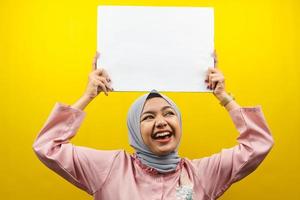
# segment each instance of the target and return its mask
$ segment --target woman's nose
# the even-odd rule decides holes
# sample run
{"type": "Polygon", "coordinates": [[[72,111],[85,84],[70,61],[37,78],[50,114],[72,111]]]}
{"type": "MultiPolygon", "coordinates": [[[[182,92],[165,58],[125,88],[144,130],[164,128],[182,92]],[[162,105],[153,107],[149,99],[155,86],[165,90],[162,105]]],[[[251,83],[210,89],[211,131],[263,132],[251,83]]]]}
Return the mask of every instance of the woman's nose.
{"type": "Polygon", "coordinates": [[[165,127],[167,124],[167,122],[163,119],[161,118],[157,120],[156,123],[156,127],[161,128],[161,127],[165,127]]]}

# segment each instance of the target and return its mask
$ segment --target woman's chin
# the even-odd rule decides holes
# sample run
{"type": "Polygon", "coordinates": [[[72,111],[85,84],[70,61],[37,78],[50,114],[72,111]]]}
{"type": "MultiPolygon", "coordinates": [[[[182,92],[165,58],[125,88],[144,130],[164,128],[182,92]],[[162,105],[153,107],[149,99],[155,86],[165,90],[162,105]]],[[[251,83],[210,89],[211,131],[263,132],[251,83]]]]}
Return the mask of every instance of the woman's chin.
{"type": "Polygon", "coordinates": [[[159,156],[163,156],[168,154],[174,151],[175,149],[175,147],[161,147],[156,149],[154,150],[156,151],[153,151],[154,154],[159,156]]]}

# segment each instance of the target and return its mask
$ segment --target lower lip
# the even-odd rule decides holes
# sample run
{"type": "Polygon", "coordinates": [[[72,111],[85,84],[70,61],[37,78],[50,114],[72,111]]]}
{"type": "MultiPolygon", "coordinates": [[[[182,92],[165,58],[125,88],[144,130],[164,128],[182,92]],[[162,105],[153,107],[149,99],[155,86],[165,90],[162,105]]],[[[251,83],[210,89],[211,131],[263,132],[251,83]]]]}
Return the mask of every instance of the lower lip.
{"type": "Polygon", "coordinates": [[[171,141],[172,137],[173,136],[162,139],[156,139],[155,141],[159,142],[160,143],[167,143],[171,141]]]}

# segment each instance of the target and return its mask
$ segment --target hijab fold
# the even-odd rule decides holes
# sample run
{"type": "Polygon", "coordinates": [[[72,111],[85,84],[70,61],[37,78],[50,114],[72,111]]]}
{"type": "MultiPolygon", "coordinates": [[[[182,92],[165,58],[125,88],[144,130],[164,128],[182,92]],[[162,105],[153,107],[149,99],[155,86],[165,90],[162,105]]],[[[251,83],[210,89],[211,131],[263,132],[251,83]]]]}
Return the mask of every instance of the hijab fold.
{"type": "Polygon", "coordinates": [[[165,155],[160,156],[155,154],[149,149],[147,145],[144,144],[141,134],[140,127],[140,119],[145,103],[147,99],[150,94],[157,94],[168,102],[172,107],[175,111],[179,119],[180,127],[182,127],[181,116],[180,112],[175,103],[171,99],[166,96],[161,94],[155,90],[152,90],[151,92],[140,97],[133,103],[129,110],[127,118],[127,123],[129,134],[130,145],[135,149],[137,158],[144,164],[155,169],[161,173],[165,173],[173,171],[176,169],[177,165],[180,161],[180,157],[178,155],[177,148],[173,151],[165,155]]]}

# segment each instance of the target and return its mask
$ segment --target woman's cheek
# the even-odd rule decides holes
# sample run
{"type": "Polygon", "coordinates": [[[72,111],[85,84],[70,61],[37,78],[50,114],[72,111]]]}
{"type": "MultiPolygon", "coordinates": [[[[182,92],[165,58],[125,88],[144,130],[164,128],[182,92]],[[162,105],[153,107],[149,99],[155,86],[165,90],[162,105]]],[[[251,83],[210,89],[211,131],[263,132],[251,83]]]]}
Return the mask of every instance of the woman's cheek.
{"type": "Polygon", "coordinates": [[[151,133],[153,125],[153,122],[149,121],[147,122],[145,122],[141,123],[141,133],[143,137],[147,136],[151,136],[152,133],[151,133]]]}

